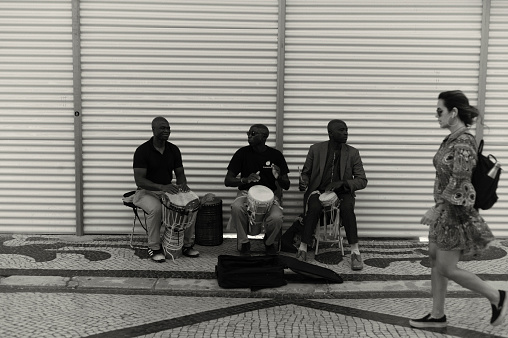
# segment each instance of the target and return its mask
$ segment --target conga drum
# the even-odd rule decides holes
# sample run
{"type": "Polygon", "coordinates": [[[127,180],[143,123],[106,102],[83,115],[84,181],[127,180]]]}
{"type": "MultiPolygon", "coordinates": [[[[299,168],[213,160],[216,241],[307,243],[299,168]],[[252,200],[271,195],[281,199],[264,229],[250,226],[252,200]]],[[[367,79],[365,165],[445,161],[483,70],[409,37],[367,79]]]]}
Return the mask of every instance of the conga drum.
{"type": "Polygon", "coordinates": [[[193,191],[181,192],[177,194],[164,193],[161,198],[162,204],[162,222],[165,228],[162,238],[162,244],[166,257],[169,256],[173,259],[180,256],[183,245],[184,231],[195,224],[197,212],[200,206],[200,202],[198,196],[193,191]]]}
{"type": "Polygon", "coordinates": [[[223,240],[223,223],[222,204],[222,200],[218,198],[215,198],[210,201],[201,204],[201,206],[197,214],[195,229],[195,243],[199,245],[208,246],[216,246],[222,244],[223,240]]]}

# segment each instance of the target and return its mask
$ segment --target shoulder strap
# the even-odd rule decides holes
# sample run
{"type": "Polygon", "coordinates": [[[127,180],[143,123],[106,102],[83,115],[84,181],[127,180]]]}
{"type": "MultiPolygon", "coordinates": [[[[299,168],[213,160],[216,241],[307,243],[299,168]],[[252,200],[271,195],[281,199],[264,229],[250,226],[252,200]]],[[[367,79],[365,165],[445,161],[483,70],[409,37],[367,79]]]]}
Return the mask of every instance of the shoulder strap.
{"type": "Polygon", "coordinates": [[[478,147],[478,154],[482,154],[483,149],[484,145],[484,141],[483,138],[480,142],[479,146],[478,147]]]}
{"type": "MultiPolygon", "coordinates": [[[[482,154],[484,144],[484,140],[482,139],[479,144],[478,147],[477,153],[480,154],[482,154]]],[[[464,133],[467,134],[472,137],[475,141],[476,143],[476,139],[475,136],[468,132],[464,133]]]]}

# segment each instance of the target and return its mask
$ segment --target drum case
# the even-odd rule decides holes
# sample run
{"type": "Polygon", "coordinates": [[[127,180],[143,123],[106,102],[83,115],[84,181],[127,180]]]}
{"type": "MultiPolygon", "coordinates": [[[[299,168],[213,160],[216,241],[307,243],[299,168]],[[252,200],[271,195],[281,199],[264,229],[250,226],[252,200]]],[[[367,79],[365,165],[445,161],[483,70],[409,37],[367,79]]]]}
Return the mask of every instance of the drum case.
{"type": "Polygon", "coordinates": [[[217,264],[215,270],[219,286],[225,288],[251,288],[252,291],[266,288],[279,287],[287,284],[284,275],[284,269],[288,268],[295,272],[312,280],[319,279],[334,283],[343,283],[342,278],[332,270],[305,262],[299,260],[295,258],[281,255],[277,256],[243,256],[219,255],[217,264]]]}

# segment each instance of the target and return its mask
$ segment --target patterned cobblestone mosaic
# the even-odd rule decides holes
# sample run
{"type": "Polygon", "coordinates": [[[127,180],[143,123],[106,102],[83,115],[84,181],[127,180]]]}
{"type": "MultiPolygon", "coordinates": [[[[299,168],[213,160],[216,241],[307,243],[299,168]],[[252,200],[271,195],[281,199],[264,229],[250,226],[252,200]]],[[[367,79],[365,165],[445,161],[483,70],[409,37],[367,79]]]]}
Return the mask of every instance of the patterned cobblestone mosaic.
{"type": "MultiPolygon", "coordinates": [[[[343,277],[345,283],[334,285],[316,280],[310,281],[297,274],[287,273],[288,287],[259,291],[219,289],[216,285],[214,269],[219,254],[237,254],[235,239],[225,239],[222,245],[214,247],[195,246],[201,253],[200,259],[183,258],[159,264],[147,260],[143,236],[135,236],[136,250],[131,250],[127,236],[0,235],[0,337],[373,337],[508,337],[508,322],[496,328],[489,326],[490,306],[486,300],[457,286],[450,287],[446,308],[449,324],[446,329],[420,330],[409,328],[408,318],[421,316],[430,310],[429,279],[427,244],[412,240],[368,239],[360,243],[365,265],[364,271],[354,272],[350,269],[348,251],[343,258],[337,248],[323,246],[319,256],[310,255],[310,263],[329,268],[343,277]]],[[[503,288],[508,290],[508,240],[499,240],[481,256],[461,261],[460,265],[503,288]]],[[[253,252],[263,254],[262,241],[253,241],[253,252]]]]}

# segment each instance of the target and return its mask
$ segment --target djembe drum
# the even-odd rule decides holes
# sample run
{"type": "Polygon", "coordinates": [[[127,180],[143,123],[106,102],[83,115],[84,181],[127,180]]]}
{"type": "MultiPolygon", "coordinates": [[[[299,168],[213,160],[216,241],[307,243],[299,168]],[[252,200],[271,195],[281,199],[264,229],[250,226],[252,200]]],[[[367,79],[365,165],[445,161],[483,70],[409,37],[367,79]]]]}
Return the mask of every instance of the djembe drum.
{"type": "Polygon", "coordinates": [[[251,235],[256,235],[261,232],[263,223],[266,215],[272,206],[274,201],[274,195],[272,190],[264,186],[260,185],[255,185],[250,188],[247,195],[248,205],[247,210],[249,217],[249,222],[251,230],[251,235]]]}
{"type": "Polygon", "coordinates": [[[174,261],[175,255],[179,255],[183,246],[184,231],[195,224],[197,212],[200,206],[200,202],[198,196],[193,191],[181,192],[177,194],[164,193],[161,198],[162,204],[162,222],[165,228],[162,240],[162,246],[167,258],[168,254],[174,261]]]}
{"type": "Polygon", "coordinates": [[[323,214],[324,228],[322,233],[318,224],[316,231],[316,248],[315,253],[317,256],[320,241],[326,242],[339,243],[343,255],[342,236],[340,232],[340,221],[339,208],[341,200],[340,200],[335,192],[330,191],[322,193],[319,197],[319,201],[323,207],[323,214]]]}

